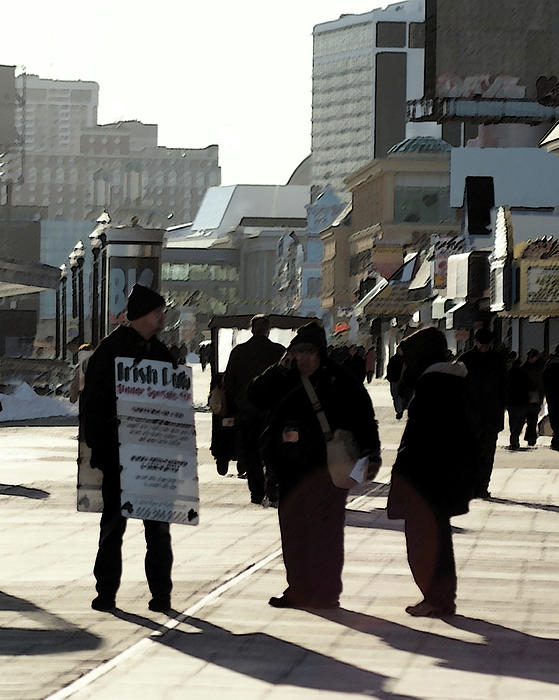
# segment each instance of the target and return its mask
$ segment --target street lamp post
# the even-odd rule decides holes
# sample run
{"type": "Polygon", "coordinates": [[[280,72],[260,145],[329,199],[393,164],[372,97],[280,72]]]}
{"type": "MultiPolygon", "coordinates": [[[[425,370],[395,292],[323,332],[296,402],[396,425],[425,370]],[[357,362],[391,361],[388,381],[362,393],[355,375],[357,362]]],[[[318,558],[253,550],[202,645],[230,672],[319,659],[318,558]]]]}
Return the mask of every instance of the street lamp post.
{"type": "Polygon", "coordinates": [[[99,341],[99,262],[98,260],[101,249],[101,240],[97,237],[92,238],[90,233],[90,240],[93,257],[92,271],[93,275],[92,288],[91,326],[91,342],[96,347],[99,341]]]}
{"type": "Polygon", "coordinates": [[[69,256],[69,261],[72,273],[72,312],[73,317],[78,317],[78,348],[84,341],[84,298],[83,269],[85,254],[84,246],[82,242],[78,241],[69,256]],[[76,283],[77,285],[77,294],[76,291],[76,283]]]}
{"type": "Polygon", "coordinates": [[[60,354],[60,340],[61,318],[60,306],[61,290],[61,277],[56,285],[55,310],[55,359],[58,359],[60,354]]]}
{"type": "Polygon", "coordinates": [[[61,305],[62,304],[61,314],[62,328],[61,343],[60,341],[62,355],[62,359],[66,360],[67,327],[67,268],[65,264],[61,264],[60,268],[61,305]]]}
{"type": "Polygon", "coordinates": [[[91,342],[95,347],[98,343],[100,338],[104,337],[106,333],[105,315],[106,313],[106,254],[105,250],[106,244],[106,235],[105,230],[110,223],[110,216],[105,210],[97,220],[97,226],[89,235],[90,243],[93,256],[92,311],[91,326],[91,342]],[[99,313],[99,256],[101,256],[101,310],[99,313]]]}

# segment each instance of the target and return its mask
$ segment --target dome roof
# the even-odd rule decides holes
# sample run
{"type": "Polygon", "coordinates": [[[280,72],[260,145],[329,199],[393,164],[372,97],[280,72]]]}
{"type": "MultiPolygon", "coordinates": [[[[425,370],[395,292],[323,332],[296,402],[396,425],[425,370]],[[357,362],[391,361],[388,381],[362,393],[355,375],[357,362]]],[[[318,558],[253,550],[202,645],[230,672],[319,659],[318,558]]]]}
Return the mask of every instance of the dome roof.
{"type": "Polygon", "coordinates": [[[428,136],[420,136],[406,139],[396,144],[389,149],[388,154],[399,153],[442,153],[451,151],[451,145],[442,139],[428,136]]]}

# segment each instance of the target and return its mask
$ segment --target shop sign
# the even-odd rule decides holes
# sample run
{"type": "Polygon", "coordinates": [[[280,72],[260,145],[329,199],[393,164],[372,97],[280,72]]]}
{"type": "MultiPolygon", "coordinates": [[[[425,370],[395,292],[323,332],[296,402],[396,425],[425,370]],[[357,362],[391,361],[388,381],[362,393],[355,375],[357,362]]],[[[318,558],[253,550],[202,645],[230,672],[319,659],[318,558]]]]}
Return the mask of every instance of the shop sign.
{"type": "Polygon", "coordinates": [[[527,273],[527,299],[528,303],[539,304],[559,304],[559,267],[537,267],[533,266],[528,268],[527,273]]]}

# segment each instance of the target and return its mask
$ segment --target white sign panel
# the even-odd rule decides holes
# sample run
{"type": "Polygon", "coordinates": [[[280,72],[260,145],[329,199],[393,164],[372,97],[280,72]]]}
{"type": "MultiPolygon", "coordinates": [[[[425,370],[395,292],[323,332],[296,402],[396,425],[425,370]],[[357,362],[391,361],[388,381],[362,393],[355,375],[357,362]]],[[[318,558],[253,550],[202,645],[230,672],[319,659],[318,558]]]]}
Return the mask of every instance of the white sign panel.
{"type": "Polygon", "coordinates": [[[197,525],[199,505],[196,440],[192,399],[192,369],[182,365],[176,369],[169,363],[150,360],[135,361],[131,358],[118,357],[115,361],[115,381],[119,427],[121,478],[121,510],[125,517],[197,525]]]}

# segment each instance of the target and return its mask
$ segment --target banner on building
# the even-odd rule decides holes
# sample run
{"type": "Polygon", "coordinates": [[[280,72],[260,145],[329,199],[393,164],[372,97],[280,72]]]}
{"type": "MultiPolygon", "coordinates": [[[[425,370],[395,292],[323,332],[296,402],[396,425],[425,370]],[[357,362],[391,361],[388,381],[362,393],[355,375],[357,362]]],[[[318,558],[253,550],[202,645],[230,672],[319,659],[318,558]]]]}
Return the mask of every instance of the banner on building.
{"type": "Polygon", "coordinates": [[[121,477],[121,510],[124,517],[197,525],[198,521],[199,500],[198,489],[196,440],[192,399],[192,369],[186,366],[173,367],[170,363],[148,360],[136,362],[131,358],[120,357],[115,359],[115,380],[119,426],[121,477]]]}

